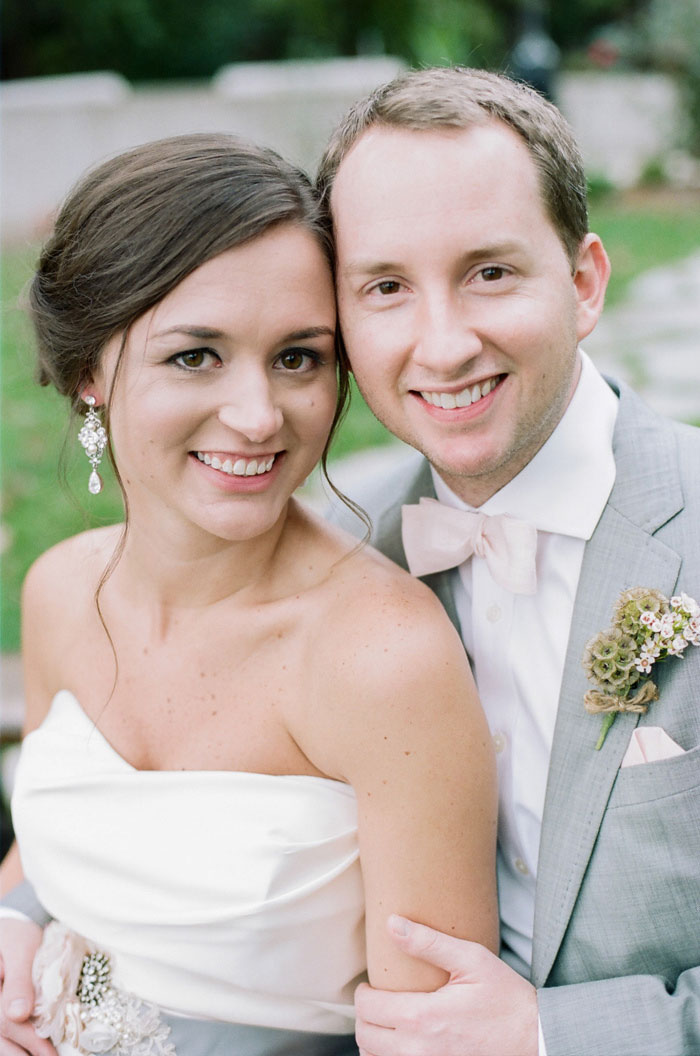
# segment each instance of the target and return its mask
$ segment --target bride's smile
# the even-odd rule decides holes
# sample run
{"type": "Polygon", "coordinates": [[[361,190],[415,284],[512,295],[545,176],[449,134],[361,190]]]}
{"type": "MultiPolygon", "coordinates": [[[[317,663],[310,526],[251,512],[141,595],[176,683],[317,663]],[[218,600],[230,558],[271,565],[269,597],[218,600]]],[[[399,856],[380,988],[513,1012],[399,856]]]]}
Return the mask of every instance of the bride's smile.
{"type": "Polygon", "coordinates": [[[121,333],[107,346],[93,391],[100,402],[108,402],[111,387],[110,426],[115,458],[124,486],[134,527],[145,517],[166,517],[166,523],[187,523],[228,541],[250,539],[273,527],[281,518],[291,493],[304,481],[321,456],[336,406],[335,309],[332,281],[316,238],[298,225],[283,224],[202,264],[130,328],[120,363],[121,333]]]}

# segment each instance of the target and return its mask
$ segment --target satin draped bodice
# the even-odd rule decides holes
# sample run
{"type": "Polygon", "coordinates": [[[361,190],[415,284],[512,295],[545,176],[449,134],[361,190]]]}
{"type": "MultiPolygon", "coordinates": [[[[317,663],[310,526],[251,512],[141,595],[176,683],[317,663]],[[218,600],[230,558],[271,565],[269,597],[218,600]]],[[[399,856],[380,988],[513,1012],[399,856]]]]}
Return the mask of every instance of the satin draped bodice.
{"type": "Polygon", "coordinates": [[[44,722],[25,739],[16,776],[12,813],[25,871],[48,911],[110,954],[115,984],[180,1014],[267,1026],[332,1033],[352,1032],[352,992],[365,970],[363,894],[358,852],[356,800],[351,786],[327,778],[221,771],[138,771],[126,762],[110,745],[70,692],[59,692],[44,722]]]}

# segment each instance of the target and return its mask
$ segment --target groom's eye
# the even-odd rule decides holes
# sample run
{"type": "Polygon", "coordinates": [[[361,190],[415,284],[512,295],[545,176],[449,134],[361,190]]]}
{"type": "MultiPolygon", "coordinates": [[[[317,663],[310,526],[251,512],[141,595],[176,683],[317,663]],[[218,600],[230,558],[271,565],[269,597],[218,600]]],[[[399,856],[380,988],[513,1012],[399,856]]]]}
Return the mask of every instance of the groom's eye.
{"type": "Polygon", "coordinates": [[[386,295],[398,292],[400,286],[398,282],[390,280],[380,282],[375,289],[378,289],[381,294],[386,295]]]}

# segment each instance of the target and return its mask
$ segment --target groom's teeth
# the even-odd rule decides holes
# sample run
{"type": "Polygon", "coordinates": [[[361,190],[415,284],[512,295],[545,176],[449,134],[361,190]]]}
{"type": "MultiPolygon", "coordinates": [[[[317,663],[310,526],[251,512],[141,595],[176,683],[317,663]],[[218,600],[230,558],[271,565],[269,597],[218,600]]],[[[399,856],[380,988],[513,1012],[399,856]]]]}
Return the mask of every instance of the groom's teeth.
{"type": "Polygon", "coordinates": [[[466,407],[471,405],[490,393],[495,387],[497,383],[497,378],[493,377],[480,384],[475,384],[456,393],[442,393],[426,391],[421,391],[421,395],[425,401],[434,406],[446,409],[466,407]]]}
{"type": "Polygon", "coordinates": [[[267,460],[257,459],[248,460],[240,458],[233,461],[227,458],[222,462],[219,457],[200,452],[196,452],[198,460],[228,475],[245,476],[261,475],[271,470],[276,456],[272,455],[267,460]]]}

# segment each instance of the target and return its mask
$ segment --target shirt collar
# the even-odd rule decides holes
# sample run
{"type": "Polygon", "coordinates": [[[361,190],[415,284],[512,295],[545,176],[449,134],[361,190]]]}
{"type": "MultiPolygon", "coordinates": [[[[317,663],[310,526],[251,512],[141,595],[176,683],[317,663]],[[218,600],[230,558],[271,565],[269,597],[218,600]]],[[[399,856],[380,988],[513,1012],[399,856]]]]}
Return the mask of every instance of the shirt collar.
{"type": "MultiPolygon", "coordinates": [[[[524,469],[480,507],[479,511],[490,515],[504,514],[528,521],[541,530],[588,540],[592,536],[613,487],[616,473],[612,442],[619,401],[586,354],[580,349],[582,370],[575,392],[563,416],[546,442],[524,469]]],[[[474,509],[457,497],[431,466],[436,496],[444,504],[463,509],[474,509]]]]}

